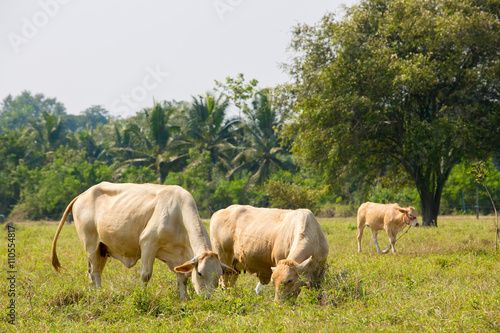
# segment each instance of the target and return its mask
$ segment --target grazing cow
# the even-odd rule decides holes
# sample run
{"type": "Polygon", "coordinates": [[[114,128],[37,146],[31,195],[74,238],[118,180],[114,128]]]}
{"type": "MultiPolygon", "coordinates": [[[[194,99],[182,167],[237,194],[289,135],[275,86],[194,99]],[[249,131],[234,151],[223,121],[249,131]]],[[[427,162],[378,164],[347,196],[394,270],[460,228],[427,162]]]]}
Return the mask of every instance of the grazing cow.
{"type": "Polygon", "coordinates": [[[150,184],[116,184],[104,182],[92,187],[71,201],[64,213],[54,238],[51,255],[52,265],[58,272],[61,268],[56,252],[56,243],[60,232],[71,210],[72,210],[75,227],[88,257],[88,270],[91,281],[98,288],[101,284],[101,274],[109,256],[121,261],[129,269],[141,258],[140,276],[145,286],[151,278],[155,258],[165,262],[171,270],[176,272],[178,285],[181,297],[186,298],[187,277],[191,275],[195,291],[199,294],[204,293],[209,294],[211,290],[217,287],[219,278],[225,270],[233,270],[220,262],[217,255],[212,251],[207,231],[200,219],[195,202],[190,193],[178,186],[169,186],[150,184]]]}
{"type": "Polygon", "coordinates": [[[378,253],[385,254],[392,248],[393,254],[396,254],[395,245],[396,239],[396,235],[407,226],[413,226],[418,227],[419,225],[415,208],[411,207],[402,208],[397,204],[381,204],[369,202],[365,202],[359,207],[357,217],[357,230],[358,252],[361,252],[361,240],[365,226],[370,227],[372,234],[372,238],[378,253]],[[378,230],[385,230],[390,240],[390,246],[383,251],[380,250],[377,239],[378,230]]]}
{"type": "MultiPolygon", "coordinates": [[[[259,292],[261,286],[273,282],[275,290],[275,300],[296,299],[304,283],[299,277],[304,274],[309,286],[318,288],[323,277],[329,248],[326,238],[318,222],[310,210],[305,209],[288,210],[261,208],[256,208],[249,206],[233,205],[227,208],[218,211],[211,217],[210,230],[210,237],[214,251],[218,254],[221,261],[239,272],[243,270],[255,274],[260,279],[256,291],[259,292]]],[[[222,286],[234,286],[238,276],[234,274],[223,274],[222,279],[222,286]]]]}

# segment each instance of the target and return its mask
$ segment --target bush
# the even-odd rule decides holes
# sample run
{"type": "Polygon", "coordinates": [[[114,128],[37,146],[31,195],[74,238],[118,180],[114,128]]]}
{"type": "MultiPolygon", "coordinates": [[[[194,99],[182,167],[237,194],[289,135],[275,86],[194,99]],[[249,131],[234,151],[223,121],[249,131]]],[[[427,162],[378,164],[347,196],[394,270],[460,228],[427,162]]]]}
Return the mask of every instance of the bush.
{"type": "Polygon", "coordinates": [[[41,168],[30,169],[24,164],[20,164],[16,169],[13,176],[17,178],[22,187],[20,200],[11,213],[11,216],[17,219],[41,219],[46,218],[59,219],[70,201],[89,187],[104,180],[112,181],[113,170],[109,167],[99,162],[89,163],[85,160],[86,152],[84,151],[74,150],[63,147],[47,157],[48,163],[41,168]]]}
{"type": "Polygon", "coordinates": [[[274,208],[289,209],[294,209],[305,208],[310,209],[313,213],[317,213],[317,208],[319,200],[322,195],[322,191],[304,186],[299,184],[293,184],[280,180],[271,180],[265,185],[265,190],[269,197],[270,206],[274,208]]]}

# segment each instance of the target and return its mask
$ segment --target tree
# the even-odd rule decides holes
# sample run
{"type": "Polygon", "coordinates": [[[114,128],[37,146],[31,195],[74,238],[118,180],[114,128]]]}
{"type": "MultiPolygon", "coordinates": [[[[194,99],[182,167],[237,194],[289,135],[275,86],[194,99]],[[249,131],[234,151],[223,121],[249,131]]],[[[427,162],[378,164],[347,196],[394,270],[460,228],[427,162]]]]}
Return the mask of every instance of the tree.
{"type": "Polygon", "coordinates": [[[26,161],[29,163],[33,158],[30,148],[30,139],[26,132],[19,129],[12,131],[8,131],[4,134],[0,134],[0,157],[1,155],[0,164],[0,214],[8,215],[15,204],[19,199],[21,194],[22,185],[12,174],[19,164],[26,161]]]}
{"type": "Polygon", "coordinates": [[[154,103],[154,107],[144,110],[145,122],[131,123],[127,125],[123,136],[126,142],[131,145],[130,136],[134,136],[136,141],[134,146],[120,147],[122,139],[117,127],[115,125],[115,138],[117,145],[113,150],[122,152],[129,156],[134,156],[124,161],[127,164],[136,164],[143,165],[155,170],[158,176],[157,183],[163,184],[171,166],[178,162],[179,158],[176,152],[176,146],[173,142],[173,134],[179,130],[179,125],[175,122],[175,117],[179,111],[175,103],[163,102],[165,103],[154,103]]]}
{"type": "Polygon", "coordinates": [[[200,152],[207,151],[210,153],[210,161],[211,167],[207,176],[207,182],[212,182],[212,168],[218,163],[226,168],[230,168],[224,153],[233,149],[236,140],[234,126],[240,121],[236,119],[226,119],[226,113],[229,101],[221,96],[216,97],[207,93],[203,96],[193,97],[193,101],[192,106],[187,109],[187,124],[183,131],[181,140],[182,149],[187,152],[189,149],[194,148],[200,152]]]}
{"type": "Polygon", "coordinates": [[[483,158],[499,151],[500,127],[500,42],[500,1],[453,0],[415,1],[393,0],[364,0],[348,10],[344,19],[336,23],[332,14],[327,14],[317,26],[297,25],[290,47],[295,52],[292,62],[286,66],[295,82],[285,90],[288,103],[293,106],[294,120],[289,123],[284,132],[285,138],[294,139],[293,151],[301,160],[321,170],[333,180],[352,170],[374,177],[388,168],[398,168],[412,180],[420,196],[423,225],[436,226],[442,192],[452,168],[461,161],[479,156],[483,158]]]}
{"type": "Polygon", "coordinates": [[[10,94],[3,100],[1,109],[0,110],[0,131],[8,129],[11,130],[24,127],[29,123],[35,122],[41,117],[44,112],[49,114],[52,113],[55,117],[67,115],[66,114],[65,106],[54,98],[47,98],[42,94],[37,94],[33,96],[29,91],[24,91],[18,96],[14,97],[10,94]]]}
{"type": "Polygon", "coordinates": [[[260,184],[267,180],[273,170],[286,169],[290,169],[293,165],[290,154],[285,148],[280,146],[281,139],[279,138],[278,133],[283,123],[276,110],[273,109],[270,101],[268,91],[263,90],[256,94],[252,102],[252,108],[244,108],[245,117],[245,121],[241,123],[244,135],[243,141],[237,149],[238,153],[231,163],[237,166],[230,171],[229,176],[238,170],[243,169],[251,170],[252,174],[248,182],[252,184],[260,184]]]}
{"type": "Polygon", "coordinates": [[[55,115],[54,111],[49,112],[43,111],[40,117],[35,121],[31,122],[31,127],[34,133],[35,143],[42,148],[42,151],[46,152],[53,151],[57,150],[64,142],[65,130],[63,121],[62,116],[55,115]]]}
{"type": "Polygon", "coordinates": [[[104,125],[109,123],[111,116],[110,118],[109,112],[103,107],[98,105],[94,105],[86,109],[79,114],[81,115],[68,115],[66,118],[66,127],[70,130],[74,132],[80,129],[93,129],[97,128],[100,124],[104,125]]]}

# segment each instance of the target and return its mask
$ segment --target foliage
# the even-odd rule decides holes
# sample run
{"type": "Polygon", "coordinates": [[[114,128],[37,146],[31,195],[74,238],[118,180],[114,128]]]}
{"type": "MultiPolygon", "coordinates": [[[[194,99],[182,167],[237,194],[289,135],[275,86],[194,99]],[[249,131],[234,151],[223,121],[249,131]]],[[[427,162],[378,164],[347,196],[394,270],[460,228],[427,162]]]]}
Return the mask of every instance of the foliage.
{"type": "Polygon", "coordinates": [[[20,164],[16,169],[13,175],[21,184],[21,202],[15,206],[11,215],[16,216],[16,219],[36,219],[47,218],[56,219],[60,217],[71,200],[72,199],[87,189],[88,184],[95,184],[105,180],[111,181],[113,172],[111,168],[101,163],[97,162],[91,164],[86,161],[85,156],[85,151],[75,151],[62,147],[53,154],[48,157],[49,163],[39,169],[28,169],[25,164],[20,164]]]}
{"type": "MultiPolygon", "coordinates": [[[[153,107],[145,110],[133,120],[126,125],[124,134],[128,135],[135,142],[135,147],[120,147],[120,144],[116,145],[115,151],[121,153],[126,153],[123,157],[128,156],[123,163],[144,166],[155,170],[158,178],[157,183],[163,183],[170,169],[179,159],[175,148],[174,135],[179,129],[179,119],[175,119],[180,113],[175,104],[166,102],[162,103],[155,102],[153,107]]],[[[120,140],[120,133],[116,127],[116,133],[118,141],[120,140]]]]}
{"type": "Polygon", "coordinates": [[[200,152],[192,147],[189,151],[188,167],[182,172],[174,172],[170,173],[165,182],[166,185],[178,185],[189,191],[194,198],[201,216],[205,218],[209,218],[213,212],[226,207],[232,204],[251,204],[256,202],[260,202],[262,195],[246,186],[249,178],[249,174],[243,174],[231,180],[227,180],[223,177],[217,176],[213,182],[207,182],[208,173],[210,168],[210,155],[208,151],[200,152]]]}
{"type": "Polygon", "coordinates": [[[417,192],[415,188],[411,187],[407,187],[395,189],[383,186],[379,184],[374,187],[370,193],[368,197],[368,201],[380,203],[398,203],[402,206],[410,206],[419,207],[420,199],[417,192]]]}
{"type": "Polygon", "coordinates": [[[500,45],[496,41],[500,39],[499,5],[497,0],[482,2],[471,0],[408,1],[398,0],[365,0],[347,10],[347,16],[337,23],[332,14],[325,16],[315,27],[301,24],[296,27],[291,45],[294,57],[288,69],[295,82],[285,90],[295,115],[283,132],[289,140],[293,139],[293,150],[304,164],[315,167],[329,176],[332,182],[350,175],[352,171],[363,174],[368,182],[383,174],[384,170],[398,166],[413,183],[419,193],[424,225],[436,225],[442,191],[453,167],[466,159],[498,153],[500,113],[498,101],[500,97],[498,56],[500,45]]]}
{"type": "Polygon", "coordinates": [[[279,172],[264,185],[264,190],[269,197],[270,207],[286,209],[294,209],[305,208],[309,209],[314,213],[318,212],[320,202],[327,192],[329,188],[316,184],[312,185],[307,183],[307,180],[302,179],[299,175],[293,176],[288,172],[279,172]]]}
{"type": "Polygon", "coordinates": [[[266,181],[272,173],[282,170],[292,169],[294,165],[291,159],[291,156],[285,147],[280,146],[281,140],[277,135],[284,122],[273,108],[267,91],[261,91],[257,93],[252,101],[252,106],[244,109],[246,121],[242,123],[240,127],[243,133],[243,139],[240,144],[236,149],[237,155],[233,158],[232,163],[235,167],[227,174],[230,178],[234,172],[241,170],[248,170],[253,173],[249,180],[250,185],[259,185],[266,181]]]}
{"type": "Polygon", "coordinates": [[[55,116],[62,116],[66,114],[66,110],[63,104],[59,102],[54,98],[47,98],[42,94],[33,95],[28,91],[24,91],[18,96],[14,97],[10,94],[4,98],[0,112],[0,133],[1,133],[7,130],[13,130],[23,128],[26,124],[34,122],[44,113],[50,114],[51,113],[55,116]]]}
{"type": "Polygon", "coordinates": [[[81,115],[68,115],[66,118],[66,128],[71,131],[75,132],[81,129],[95,129],[100,125],[104,125],[109,123],[111,117],[108,111],[103,107],[98,105],[94,105],[86,109],[79,114],[81,115]]]}
{"type": "Polygon", "coordinates": [[[212,181],[212,168],[217,165],[220,168],[227,169],[227,161],[226,154],[233,149],[236,139],[234,129],[239,120],[226,117],[228,102],[223,96],[215,96],[208,93],[203,96],[193,97],[193,102],[187,111],[187,124],[181,137],[182,145],[185,150],[194,148],[201,152],[204,151],[209,151],[211,168],[207,176],[207,181],[212,181]]]}
{"type": "MultiPolygon", "coordinates": [[[[475,178],[470,172],[472,165],[469,163],[463,163],[456,166],[452,171],[448,182],[443,192],[443,197],[442,214],[448,214],[458,212],[465,214],[475,214],[476,210],[476,190],[478,194],[479,212],[482,214],[492,213],[492,207],[487,193],[476,183],[475,178]]],[[[500,197],[500,172],[495,166],[493,159],[490,159],[483,165],[488,176],[484,181],[487,187],[492,190],[492,195],[495,199],[500,197]]]]}
{"type": "Polygon", "coordinates": [[[248,184],[250,177],[249,173],[243,173],[237,175],[230,180],[223,178],[219,179],[215,190],[211,197],[212,206],[216,210],[226,208],[233,204],[241,204],[246,205],[246,204],[259,207],[268,207],[268,198],[266,193],[259,191],[257,188],[249,187],[248,184]]]}
{"type": "Polygon", "coordinates": [[[473,164],[470,173],[474,175],[475,181],[483,186],[489,198],[495,214],[495,249],[497,252],[500,244],[499,241],[499,230],[498,213],[494,201],[486,184],[486,179],[488,175],[487,170],[484,164],[484,161],[478,161],[473,164]]]}
{"type": "Polygon", "coordinates": [[[216,86],[214,90],[219,91],[230,100],[231,100],[240,111],[240,117],[242,111],[244,112],[248,106],[247,101],[255,97],[259,90],[257,86],[259,82],[255,79],[251,79],[250,81],[246,82],[243,74],[239,73],[236,78],[227,77],[225,83],[220,82],[215,79],[216,86]]]}

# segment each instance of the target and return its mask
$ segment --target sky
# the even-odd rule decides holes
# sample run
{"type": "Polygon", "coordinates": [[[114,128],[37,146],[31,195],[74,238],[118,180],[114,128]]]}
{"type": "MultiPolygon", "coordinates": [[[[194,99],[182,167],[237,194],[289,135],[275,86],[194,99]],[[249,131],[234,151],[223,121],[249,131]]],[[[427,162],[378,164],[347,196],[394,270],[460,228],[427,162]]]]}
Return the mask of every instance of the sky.
{"type": "Polygon", "coordinates": [[[315,24],[327,12],[334,12],[340,20],[345,11],[342,5],[352,6],[356,0],[266,0],[214,0],[182,1],[160,0],[43,0],[35,1],[1,0],[0,6],[0,100],[10,94],[17,97],[24,89],[34,94],[41,93],[64,104],[69,114],[77,114],[94,105],[101,105],[115,117],[128,117],[160,100],[192,101],[192,97],[212,91],[215,86],[214,80],[225,81],[226,77],[243,73],[246,79],[257,79],[260,87],[273,87],[290,79],[279,65],[289,61],[291,54],[287,49],[291,40],[293,27],[300,23],[315,24]]]}

